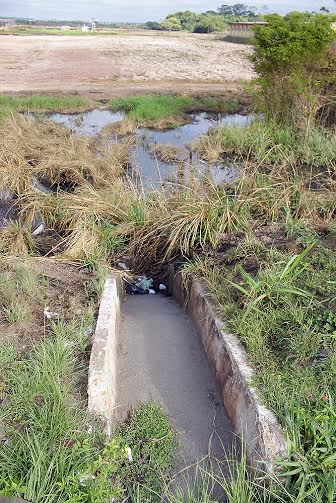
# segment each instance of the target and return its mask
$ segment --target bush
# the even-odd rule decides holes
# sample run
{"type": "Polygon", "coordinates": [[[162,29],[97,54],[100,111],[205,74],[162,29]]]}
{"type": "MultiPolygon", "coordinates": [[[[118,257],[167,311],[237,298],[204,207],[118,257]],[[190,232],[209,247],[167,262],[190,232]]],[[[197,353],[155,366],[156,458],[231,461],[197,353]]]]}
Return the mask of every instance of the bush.
{"type": "Polygon", "coordinates": [[[259,96],[259,102],[266,116],[291,123],[296,129],[307,131],[315,124],[318,112],[325,104],[327,93],[331,97],[333,93],[333,88],[335,65],[335,58],[330,49],[332,43],[336,36],[331,24],[331,17],[321,14],[293,13],[285,17],[278,15],[267,16],[268,24],[255,27],[255,40],[256,50],[252,58],[259,77],[258,82],[261,88],[259,96]]]}

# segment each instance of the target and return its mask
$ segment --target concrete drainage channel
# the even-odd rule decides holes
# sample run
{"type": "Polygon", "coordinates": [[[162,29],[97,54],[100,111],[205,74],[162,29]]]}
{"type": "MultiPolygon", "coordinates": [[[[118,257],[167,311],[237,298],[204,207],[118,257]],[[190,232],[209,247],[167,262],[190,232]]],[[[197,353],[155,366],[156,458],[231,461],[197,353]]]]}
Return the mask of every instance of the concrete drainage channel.
{"type": "Polygon", "coordinates": [[[248,460],[251,466],[269,474],[274,471],[274,460],[286,457],[287,453],[284,434],[274,415],[264,407],[256,391],[252,386],[253,372],[244,349],[236,336],[223,331],[221,322],[201,283],[196,279],[184,283],[181,273],[170,272],[170,290],[172,297],[160,295],[130,296],[125,297],[121,282],[116,276],[108,276],[104,288],[91,355],[88,390],[90,411],[104,418],[108,434],[112,433],[116,422],[125,418],[129,409],[144,401],[154,400],[162,406],[170,418],[178,436],[183,462],[190,465],[207,455],[209,451],[218,458],[223,457],[223,450],[232,448],[236,435],[245,439],[248,460]]]}

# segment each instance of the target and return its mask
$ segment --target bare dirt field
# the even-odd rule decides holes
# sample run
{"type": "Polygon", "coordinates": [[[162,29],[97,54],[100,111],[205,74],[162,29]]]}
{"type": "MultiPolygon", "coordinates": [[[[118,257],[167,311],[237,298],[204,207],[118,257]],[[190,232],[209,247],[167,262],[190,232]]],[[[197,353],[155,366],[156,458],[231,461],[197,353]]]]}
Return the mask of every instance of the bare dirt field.
{"type": "Polygon", "coordinates": [[[26,36],[4,35],[0,36],[0,92],[26,93],[31,92],[78,92],[82,94],[96,93],[100,95],[117,96],[150,92],[222,92],[224,87],[231,88],[235,82],[250,80],[254,75],[248,56],[253,51],[250,46],[230,44],[210,35],[177,34],[169,33],[152,35],[148,34],[132,34],[128,33],[109,36],[54,36],[42,35],[26,36]]]}

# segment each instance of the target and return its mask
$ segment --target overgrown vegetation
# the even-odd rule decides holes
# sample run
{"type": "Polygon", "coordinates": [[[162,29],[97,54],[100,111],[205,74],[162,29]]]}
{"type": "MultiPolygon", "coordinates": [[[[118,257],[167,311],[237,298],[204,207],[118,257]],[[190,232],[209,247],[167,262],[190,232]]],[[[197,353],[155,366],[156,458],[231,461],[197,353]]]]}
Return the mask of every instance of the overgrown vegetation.
{"type": "MultiPolygon", "coordinates": [[[[116,263],[125,253],[136,271],[159,270],[172,261],[187,261],[184,270],[201,276],[215,299],[228,329],[238,333],[256,369],[255,384],[269,407],[276,412],[288,435],[289,459],[282,463],[282,480],[269,490],[250,478],[243,463],[231,477],[229,485],[219,477],[231,503],[256,502],[334,503],[336,482],[335,421],[336,296],[335,223],[336,208],[335,171],[336,148],[333,127],[327,128],[333,84],[330,74],[334,64],[333,53],[327,50],[333,38],[328,17],[296,15],[285,18],[269,17],[269,25],[258,29],[255,63],[260,75],[258,105],[264,117],[243,130],[231,127],[216,130],[198,143],[198,152],[209,163],[229,154],[242,162],[240,179],[235,183],[216,186],[208,180],[190,176],[188,185],[170,186],[168,190],[146,192],[123,177],[128,164],[128,144],[112,143],[107,151],[86,139],[78,138],[58,125],[32,123],[25,118],[9,118],[2,128],[3,145],[0,149],[0,188],[13,194],[19,221],[1,230],[2,254],[17,255],[37,252],[38,239],[30,234],[33,217],[40,214],[48,229],[56,236],[47,252],[79,262],[90,270],[116,263]],[[35,179],[46,181],[51,191],[36,190],[35,179]]],[[[157,471],[167,473],[174,455],[175,441],[163,412],[153,404],[141,407],[126,425],[121,426],[112,442],[104,446],[99,435],[87,435],[79,394],[73,395],[78,368],[78,343],[85,352],[87,343],[82,337],[83,325],[56,323],[49,338],[29,356],[16,355],[12,348],[1,348],[0,378],[6,406],[0,405],[0,422],[6,423],[5,441],[0,446],[0,487],[3,494],[20,495],[35,501],[103,501],[111,498],[152,499],[163,490],[164,478],[157,471]],[[162,443],[145,441],[160,438],[162,443]],[[130,463],[129,448],[135,460],[130,463]]],[[[159,120],[171,121],[196,108],[217,110],[224,105],[218,101],[154,96],[110,101],[111,109],[124,109],[128,115],[126,133],[134,126],[159,120]]],[[[10,324],[22,318],[21,306],[11,303],[18,290],[7,290],[6,280],[0,277],[0,293],[5,301],[2,314],[10,324]]],[[[190,501],[212,501],[213,495],[204,484],[201,493],[190,490],[190,501]]],[[[176,155],[176,151],[164,152],[156,145],[154,155],[176,155]]],[[[215,475],[203,472],[202,484],[212,480],[215,475]]],[[[169,496],[172,501],[181,501],[179,494],[169,496]]]]}
{"type": "Polygon", "coordinates": [[[255,38],[256,50],[252,58],[259,78],[254,82],[256,110],[263,115],[244,130],[233,126],[222,128],[201,139],[198,146],[201,156],[206,160],[229,155],[245,161],[252,161],[263,167],[271,164],[295,166],[306,166],[334,170],[336,163],[336,147],[333,120],[335,114],[334,105],[335,84],[334,80],[335,68],[335,51],[331,48],[336,35],[332,27],[332,20],[330,16],[296,13],[284,17],[277,15],[267,16],[268,25],[261,25],[255,28],[255,38]]]}
{"type": "Polygon", "coordinates": [[[227,157],[246,162],[250,162],[263,167],[271,165],[289,166],[299,168],[311,167],[316,168],[334,170],[336,165],[336,139],[333,131],[328,131],[319,126],[314,126],[306,136],[291,126],[271,120],[266,121],[258,119],[243,129],[237,126],[229,126],[211,131],[208,135],[201,137],[195,145],[195,149],[205,161],[215,162],[227,157]]]}
{"type": "Polygon", "coordinates": [[[292,13],[284,17],[277,15],[267,16],[267,25],[255,27],[255,38],[256,50],[253,56],[255,68],[259,76],[257,83],[260,87],[259,100],[260,107],[267,117],[282,123],[289,124],[302,133],[305,138],[309,137],[311,131],[321,118],[322,111],[329,107],[334,100],[335,88],[334,80],[336,60],[334,51],[331,47],[336,38],[336,32],[332,29],[332,17],[322,14],[292,13]]]}

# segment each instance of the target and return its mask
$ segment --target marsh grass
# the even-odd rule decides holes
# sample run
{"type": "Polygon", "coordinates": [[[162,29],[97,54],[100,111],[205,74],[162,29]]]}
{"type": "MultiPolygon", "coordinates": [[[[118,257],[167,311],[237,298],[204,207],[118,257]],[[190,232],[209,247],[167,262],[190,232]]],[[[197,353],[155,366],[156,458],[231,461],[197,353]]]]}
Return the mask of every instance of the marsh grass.
{"type": "Polygon", "coordinates": [[[154,158],[158,159],[163,162],[168,163],[177,162],[185,157],[185,153],[184,149],[175,146],[170,144],[153,144],[150,148],[150,153],[154,158]]]}
{"type": "Polygon", "coordinates": [[[308,136],[302,136],[301,132],[296,132],[288,126],[276,124],[270,121],[257,121],[244,128],[234,126],[220,127],[201,138],[195,145],[196,149],[203,159],[215,161],[227,155],[246,161],[254,162],[261,166],[272,164],[280,166],[307,166],[328,169],[335,169],[336,149],[336,141],[333,133],[317,126],[310,131],[308,136]]]}
{"type": "Polygon", "coordinates": [[[128,161],[128,146],[123,143],[100,147],[100,157],[96,156],[96,149],[92,139],[73,135],[64,126],[50,122],[37,122],[28,117],[17,117],[11,116],[4,121],[1,126],[2,141],[0,147],[0,187],[18,196],[31,191],[36,179],[57,190],[72,190],[76,187],[85,185],[90,182],[98,187],[107,181],[119,176],[123,172],[128,161]]]}
{"type": "MultiPolygon", "coordinates": [[[[176,123],[184,114],[188,112],[204,110],[210,112],[222,112],[233,113],[237,111],[238,105],[236,102],[214,97],[206,98],[197,98],[185,96],[164,96],[158,95],[156,96],[148,96],[116,99],[110,100],[109,105],[112,110],[124,110],[130,119],[134,119],[140,123],[148,123],[173,118],[176,123]]],[[[170,124],[167,122],[166,127],[170,124]]],[[[174,122],[170,125],[173,126],[174,122]]]]}

